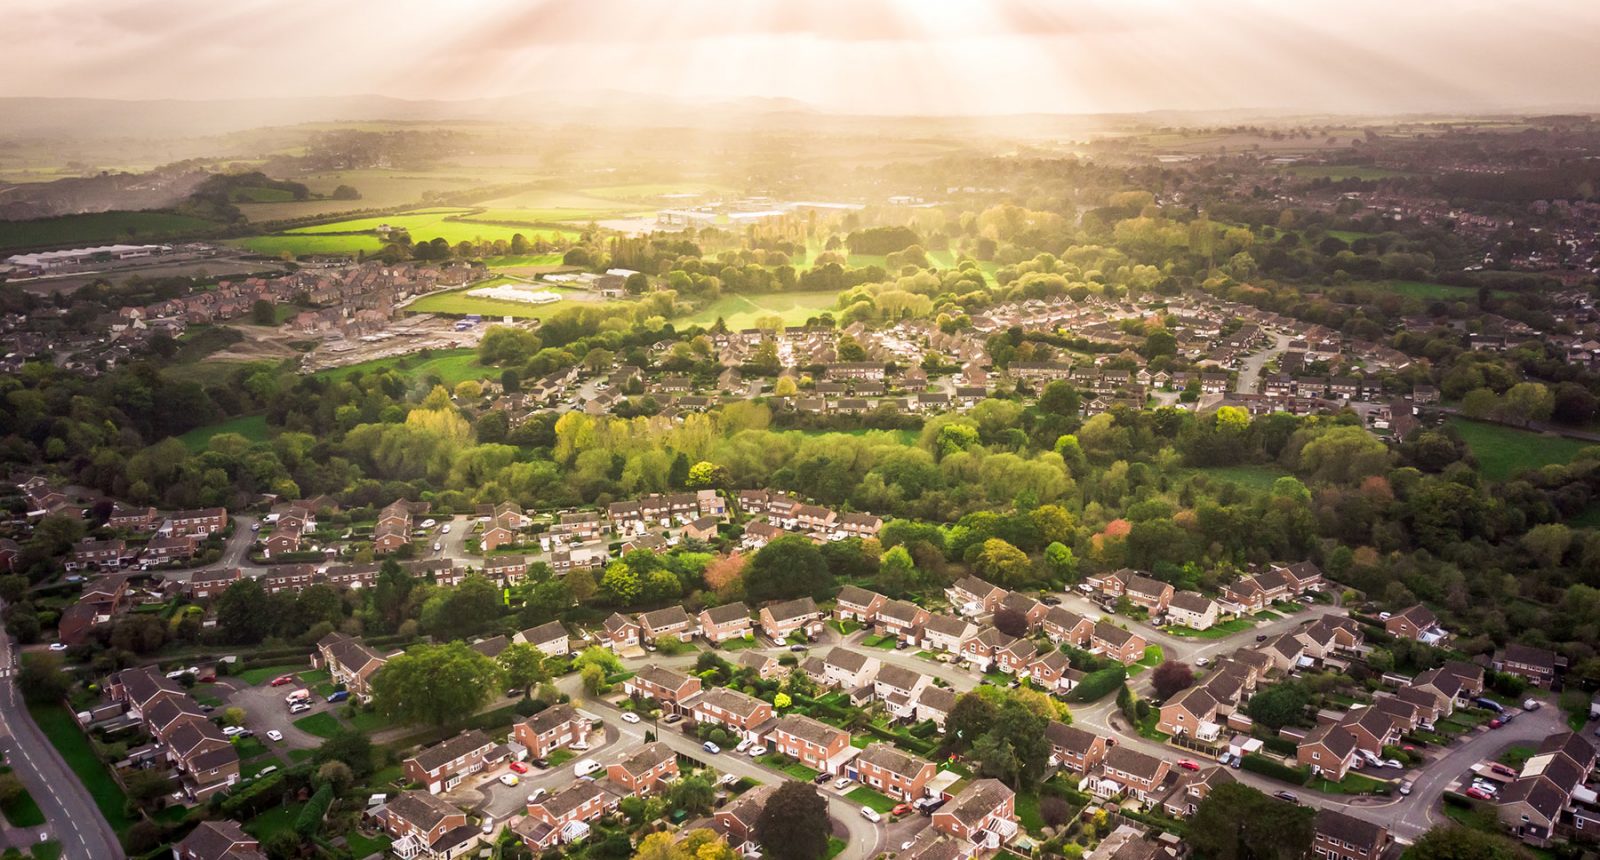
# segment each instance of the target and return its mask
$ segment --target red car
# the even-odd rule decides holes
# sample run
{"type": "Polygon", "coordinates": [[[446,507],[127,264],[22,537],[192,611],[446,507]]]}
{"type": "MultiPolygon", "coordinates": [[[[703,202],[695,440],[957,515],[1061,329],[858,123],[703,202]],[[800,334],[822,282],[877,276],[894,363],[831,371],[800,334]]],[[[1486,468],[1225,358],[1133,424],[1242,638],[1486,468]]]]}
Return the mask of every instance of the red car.
{"type": "Polygon", "coordinates": [[[293,683],[296,678],[292,675],[283,675],[273,679],[270,683],[270,686],[275,687],[281,686],[293,683]]]}
{"type": "Polygon", "coordinates": [[[908,803],[900,803],[893,808],[890,815],[897,816],[908,814],[912,811],[912,806],[908,803]]]}
{"type": "Polygon", "coordinates": [[[1491,720],[1488,724],[1490,729],[1496,729],[1500,728],[1503,724],[1500,719],[1496,718],[1491,720]]]}
{"type": "Polygon", "coordinates": [[[1469,787],[1465,792],[1466,796],[1480,800],[1491,800],[1491,795],[1475,787],[1469,787]]]}
{"type": "Polygon", "coordinates": [[[1200,766],[1196,763],[1190,760],[1180,760],[1177,765],[1184,770],[1196,771],[1200,770],[1200,766]]]}
{"type": "Polygon", "coordinates": [[[509,767],[514,772],[518,774],[524,774],[529,771],[529,767],[525,763],[519,762],[512,762],[509,767]]]}

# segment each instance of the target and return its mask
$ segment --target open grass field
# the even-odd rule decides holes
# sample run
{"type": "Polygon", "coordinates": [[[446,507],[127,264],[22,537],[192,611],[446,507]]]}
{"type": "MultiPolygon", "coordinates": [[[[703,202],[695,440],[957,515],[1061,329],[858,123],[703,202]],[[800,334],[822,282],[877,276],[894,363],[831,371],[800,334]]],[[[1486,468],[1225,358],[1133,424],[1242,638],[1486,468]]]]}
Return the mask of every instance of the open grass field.
{"type": "Polygon", "coordinates": [[[105,765],[95,754],[88,739],[80,730],[73,715],[61,704],[40,705],[30,704],[29,709],[40,728],[90,794],[112,828],[121,835],[133,822],[126,813],[127,798],[105,765]]]}
{"type": "Polygon", "coordinates": [[[427,358],[414,355],[392,357],[321,371],[317,375],[323,379],[340,380],[358,372],[368,373],[384,369],[394,369],[404,373],[413,380],[426,378],[429,374],[437,374],[443,384],[450,386],[469,379],[499,378],[500,370],[478,363],[476,350],[470,349],[440,351],[427,358]]]}
{"type": "MultiPolygon", "coordinates": [[[[538,270],[563,267],[563,255],[559,253],[548,253],[546,254],[520,255],[510,255],[485,258],[485,264],[492,269],[498,269],[521,270],[525,269],[538,270]]],[[[529,271],[522,274],[532,274],[535,272],[529,271]]]]}
{"type": "Polygon", "coordinates": [[[1497,481],[1504,480],[1516,474],[1548,465],[1568,463],[1581,450],[1592,445],[1582,441],[1452,416],[1448,421],[1470,448],[1479,462],[1479,470],[1484,477],[1497,481]]]}
{"type": "Polygon", "coordinates": [[[822,311],[834,308],[838,295],[832,292],[795,292],[754,295],[728,295],[720,298],[696,314],[674,321],[681,326],[697,325],[710,326],[719,318],[723,318],[730,329],[753,328],[759,318],[774,316],[782,317],[785,325],[799,325],[822,311]]]}
{"type": "Polygon", "coordinates": [[[1288,476],[1288,472],[1274,465],[1242,465],[1201,468],[1190,470],[1186,474],[1199,474],[1207,476],[1211,481],[1229,481],[1240,485],[1248,489],[1259,491],[1269,489],[1278,478],[1288,476]]]}
{"type": "Polygon", "coordinates": [[[496,207],[473,212],[465,218],[471,221],[534,225],[557,223],[570,224],[580,227],[590,222],[637,213],[619,207],[597,208],[500,208],[496,207]]]}
{"type": "Polygon", "coordinates": [[[345,220],[287,231],[286,235],[314,235],[376,231],[380,225],[407,230],[414,241],[418,242],[441,238],[452,244],[464,241],[493,241],[499,239],[509,240],[519,232],[531,240],[536,236],[542,236],[549,240],[577,238],[578,230],[506,226],[465,220],[474,211],[467,209],[427,209],[393,215],[345,220]]]}
{"type": "MultiPolygon", "coordinates": [[[[1405,280],[1388,280],[1365,283],[1379,292],[1392,292],[1408,298],[1414,298],[1426,301],[1438,300],[1474,302],[1478,294],[1474,288],[1405,280]]],[[[1500,296],[1508,295],[1502,291],[1494,291],[1500,296]]]]}
{"type": "Polygon", "coordinates": [[[246,187],[234,189],[231,196],[232,201],[238,203],[280,203],[294,201],[294,194],[286,189],[263,187],[246,187]]]}
{"type": "Polygon", "coordinates": [[[38,246],[71,245],[82,246],[119,243],[136,244],[152,242],[175,235],[205,233],[220,226],[214,222],[191,216],[160,212],[118,211],[79,214],[25,221],[8,221],[0,232],[0,249],[24,248],[38,246]]]}
{"type": "Polygon", "coordinates": [[[193,451],[204,451],[213,437],[225,433],[238,433],[252,442],[262,442],[267,440],[269,431],[264,415],[242,417],[192,430],[180,437],[181,441],[193,451]]]}
{"type": "Polygon", "coordinates": [[[1295,165],[1285,169],[1296,177],[1313,179],[1325,177],[1336,181],[1353,178],[1366,181],[1415,175],[1409,172],[1369,166],[1353,165],[1316,165],[1295,165]]]}
{"type": "Polygon", "coordinates": [[[342,235],[321,235],[280,234],[250,237],[229,242],[234,245],[256,253],[271,256],[279,256],[286,254],[297,256],[319,254],[355,254],[363,252],[374,253],[381,250],[383,245],[375,235],[364,234],[342,235]]]}
{"type": "MultiPolygon", "coordinates": [[[[455,315],[480,314],[486,317],[510,316],[520,319],[544,319],[556,312],[584,303],[577,299],[569,299],[540,305],[467,295],[470,290],[502,283],[492,280],[457,290],[434,293],[411,302],[405,309],[413,312],[455,315]]],[[[576,294],[583,292],[546,286],[540,288],[551,292],[576,294]]]]}
{"type": "MultiPolygon", "coordinates": [[[[421,203],[428,192],[455,193],[533,179],[534,175],[515,171],[498,173],[446,167],[435,170],[368,169],[327,172],[296,178],[316,194],[324,195],[319,199],[240,203],[240,208],[249,221],[256,222],[312,217],[364,210],[383,209],[421,203]],[[348,185],[357,189],[361,196],[359,200],[333,200],[328,197],[340,185],[348,185]]],[[[527,205],[553,205],[542,203],[528,203],[527,205]]]]}
{"type": "Polygon", "coordinates": [[[1352,243],[1360,239],[1366,238],[1370,238],[1378,234],[1357,231],[1335,230],[1328,230],[1326,235],[1339,239],[1347,243],[1352,243]]]}
{"type": "Polygon", "coordinates": [[[240,672],[235,677],[244,683],[253,686],[282,675],[291,675],[304,670],[306,664],[300,663],[256,668],[240,672]]]}
{"type": "Polygon", "coordinates": [[[318,712],[294,721],[295,726],[309,734],[319,737],[326,738],[331,737],[339,731],[341,727],[337,719],[330,712],[318,712]]]}
{"type": "Polygon", "coordinates": [[[265,840],[278,833],[292,832],[292,827],[304,804],[295,803],[275,806],[243,824],[243,829],[260,840],[265,840]]]}

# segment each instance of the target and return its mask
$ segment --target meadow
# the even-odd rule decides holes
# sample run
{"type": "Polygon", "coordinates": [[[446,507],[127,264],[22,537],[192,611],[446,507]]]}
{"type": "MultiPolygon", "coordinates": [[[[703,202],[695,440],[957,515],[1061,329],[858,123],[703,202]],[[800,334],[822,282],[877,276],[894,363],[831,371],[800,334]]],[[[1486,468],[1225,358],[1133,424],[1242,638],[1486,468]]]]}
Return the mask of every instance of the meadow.
{"type": "Polygon", "coordinates": [[[462,381],[488,378],[499,379],[500,369],[479,364],[475,348],[438,351],[426,358],[416,354],[381,359],[320,371],[315,375],[323,380],[338,381],[358,372],[368,373],[379,370],[392,369],[402,372],[411,380],[426,379],[430,374],[437,375],[442,383],[451,387],[462,381]]]}
{"type": "Polygon", "coordinates": [[[241,417],[192,430],[178,438],[193,451],[205,451],[212,438],[223,433],[237,433],[253,443],[267,441],[269,433],[269,429],[264,415],[241,417]]]}
{"type": "Polygon", "coordinates": [[[725,295],[695,314],[674,321],[681,326],[701,325],[710,327],[720,316],[731,330],[755,327],[757,320],[764,317],[777,316],[782,318],[785,325],[799,325],[822,311],[834,309],[839,294],[829,291],[744,295],[725,295]]]}
{"type": "MultiPolygon", "coordinates": [[[[554,228],[530,228],[473,222],[469,217],[477,210],[467,209],[424,209],[394,215],[344,220],[286,231],[285,235],[313,235],[339,233],[375,232],[380,225],[407,230],[415,242],[430,241],[435,238],[443,238],[448,242],[509,240],[519,232],[531,241],[537,235],[552,240],[559,238],[575,239],[579,236],[579,231],[554,228]]],[[[510,210],[492,210],[504,213],[510,210]]]]}
{"type": "Polygon", "coordinates": [[[1502,481],[1516,474],[1550,465],[1570,462],[1580,451],[1593,445],[1584,441],[1544,434],[1512,427],[1453,416],[1447,420],[1466,443],[1478,461],[1480,474],[1491,480],[1502,481]]]}
{"type": "Polygon", "coordinates": [[[90,213],[24,221],[7,222],[0,234],[0,249],[55,245],[72,245],[81,246],[118,243],[135,244],[158,241],[171,236],[206,233],[220,226],[214,222],[192,216],[150,211],[116,211],[90,213]]]}
{"type": "MultiPolygon", "coordinates": [[[[1385,280],[1359,283],[1381,292],[1392,292],[1408,298],[1414,298],[1426,301],[1438,300],[1475,302],[1477,297],[1476,288],[1407,280],[1385,280]]],[[[1503,296],[1510,294],[1497,290],[1495,294],[1503,296]]]]}
{"type": "MultiPolygon", "coordinates": [[[[431,313],[453,315],[479,314],[489,317],[511,316],[520,319],[544,319],[555,312],[581,304],[581,299],[570,299],[539,305],[486,298],[468,295],[469,290],[506,283],[510,279],[492,279],[460,289],[434,293],[417,299],[406,306],[406,310],[419,313],[431,313]]],[[[538,289],[565,294],[583,294],[582,291],[572,290],[542,284],[538,289]]]]}
{"type": "Polygon", "coordinates": [[[375,253],[382,250],[383,245],[374,234],[325,235],[300,235],[280,234],[251,237],[229,241],[234,245],[259,254],[270,256],[294,255],[375,253]]]}

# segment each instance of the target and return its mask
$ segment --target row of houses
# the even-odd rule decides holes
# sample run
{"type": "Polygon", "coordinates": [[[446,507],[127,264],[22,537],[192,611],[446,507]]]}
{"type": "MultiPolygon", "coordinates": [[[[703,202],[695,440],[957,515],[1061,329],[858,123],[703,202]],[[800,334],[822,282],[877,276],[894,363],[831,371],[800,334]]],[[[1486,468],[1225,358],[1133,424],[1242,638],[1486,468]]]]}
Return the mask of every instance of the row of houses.
{"type": "Polygon", "coordinates": [[[823,615],[811,598],[807,597],[765,605],[752,620],[750,609],[741,601],[705,609],[693,616],[679,604],[631,616],[614,613],[603,622],[601,636],[605,646],[619,652],[649,645],[662,638],[673,638],[687,643],[700,635],[714,644],[752,636],[758,625],[762,635],[777,643],[796,635],[811,639],[822,633],[823,615]]]}
{"type": "Polygon", "coordinates": [[[163,760],[175,770],[184,795],[191,801],[199,801],[240,782],[240,760],[236,748],[188,692],[151,666],[121,670],[109,679],[107,694],[112,702],[123,706],[126,716],[141,723],[153,740],[146,749],[128,751],[129,759],[143,766],[155,766],[163,760]]]}

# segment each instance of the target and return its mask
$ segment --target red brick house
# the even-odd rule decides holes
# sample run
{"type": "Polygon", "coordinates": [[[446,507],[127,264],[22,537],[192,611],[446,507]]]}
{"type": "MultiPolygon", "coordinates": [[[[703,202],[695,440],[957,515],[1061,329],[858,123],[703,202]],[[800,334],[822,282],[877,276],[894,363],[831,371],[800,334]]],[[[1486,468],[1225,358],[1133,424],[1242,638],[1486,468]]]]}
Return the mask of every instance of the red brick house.
{"type": "Polygon", "coordinates": [[[524,719],[513,726],[512,739],[525,748],[532,759],[544,759],[557,750],[581,742],[586,742],[591,728],[588,720],[581,717],[570,704],[557,704],[524,719]]]}
{"type": "Polygon", "coordinates": [[[466,854],[478,845],[480,833],[478,828],[468,824],[465,813],[441,799],[425,791],[403,791],[380,808],[376,815],[393,839],[392,850],[401,857],[431,860],[449,860],[466,854]]]}
{"type": "Polygon", "coordinates": [[[686,711],[685,701],[702,692],[702,683],[700,679],[668,668],[652,664],[639,669],[632,677],[623,680],[623,688],[626,695],[654,699],[669,713],[682,713],[686,711]]]}
{"type": "Polygon", "coordinates": [[[767,736],[767,742],[773,749],[799,761],[812,769],[829,773],[836,772],[845,753],[852,750],[849,732],[802,715],[791,714],[779,717],[767,736]]]}
{"type": "Polygon", "coordinates": [[[760,621],[763,634],[773,641],[781,641],[796,633],[802,634],[810,640],[821,634],[823,629],[822,616],[815,603],[809,596],[762,607],[760,614],[760,621]]]}
{"type": "Polygon", "coordinates": [[[483,770],[496,744],[480,731],[470,730],[422,750],[402,762],[403,771],[408,781],[424,785],[430,794],[453,790],[465,777],[483,770]]]}
{"type": "Polygon", "coordinates": [[[741,601],[720,606],[705,609],[700,612],[698,618],[700,631],[708,641],[717,644],[736,639],[743,639],[754,630],[749,608],[741,601]]]}
{"type": "Polygon", "coordinates": [[[635,795],[652,793],[661,783],[675,781],[680,774],[676,753],[662,742],[653,742],[646,745],[624,760],[609,766],[607,770],[608,779],[635,795]]]}
{"type": "Polygon", "coordinates": [[[1010,841],[1018,831],[1015,809],[1015,793],[998,780],[985,778],[973,781],[959,794],[932,815],[932,827],[980,850],[995,850],[1010,841]]]}
{"type": "Polygon", "coordinates": [[[936,775],[938,769],[933,762],[912,755],[886,743],[874,742],[866,747],[847,768],[847,773],[858,781],[892,798],[903,801],[912,801],[926,796],[926,783],[936,775]]]}

